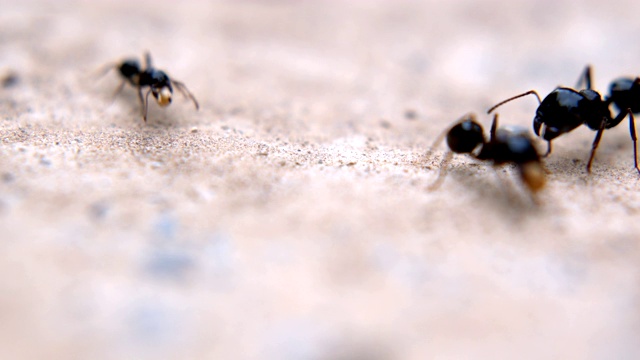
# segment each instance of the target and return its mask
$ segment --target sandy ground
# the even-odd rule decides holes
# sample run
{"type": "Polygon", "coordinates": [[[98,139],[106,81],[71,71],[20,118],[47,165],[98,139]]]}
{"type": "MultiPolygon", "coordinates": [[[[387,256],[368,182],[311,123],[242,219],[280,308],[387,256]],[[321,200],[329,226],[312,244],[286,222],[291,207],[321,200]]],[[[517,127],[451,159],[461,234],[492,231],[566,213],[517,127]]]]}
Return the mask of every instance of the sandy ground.
{"type": "MultiPolygon", "coordinates": [[[[427,155],[432,142],[450,123],[469,111],[481,113],[500,99],[533,88],[546,94],[559,84],[573,85],[587,62],[595,67],[595,85],[605,93],[612,78],[639,73],[640,1],[221,1],[7,1],[3,2],[0,20],[0,357],[4,359],[122,359],[126,358],[293,359],[635,359],[640,358],[640,184],[632,159],[627,122],[605,133],[590,177],[583,171],[594,133],[583,127],[559,139],[546,163],[549,181],[535,206],[510,167],[498,171],[463,156],[456,157],[440,190],[426,191],[437,176],[444,146],[427,155]],[[150,105],[149,121],[143,124],[135,91],[129,87],[113,100],[118,74],[95,75],[102,65],[141,55],[151,50],[156,66],[187,85],[200,101],[200,112],[179,96],[168,109],[150,105]]],[[[529,126],[537,103],[531,97],[501,109],[501,123],[529,126]]],[[[488,129],[490,117],[478,117],[488,129]]]]}

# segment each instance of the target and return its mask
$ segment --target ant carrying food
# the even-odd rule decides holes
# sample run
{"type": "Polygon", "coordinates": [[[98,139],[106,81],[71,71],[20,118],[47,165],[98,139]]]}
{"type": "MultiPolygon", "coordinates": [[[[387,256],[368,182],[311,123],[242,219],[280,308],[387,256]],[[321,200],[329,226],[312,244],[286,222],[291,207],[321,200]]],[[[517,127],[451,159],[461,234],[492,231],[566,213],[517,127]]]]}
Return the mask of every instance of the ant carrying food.
{"type": "Polygon", "coordinates": [[[459,120],[446,132],[441,135],[435,142],[433,147],[437,146],[446,135],[446,141],[450,151],[446,153],[440,167],[440,173],[438,178],[430,187],[431,191],[441,185],[446,175],[446,166],[452,157],[453,153],[468,154],[479,160],[492,161],[494,166],[509,164],[515,164],[518,169],[522,182],[533,195],[544,187],[546,180],[546,173],[541,163],[539,154],[533,143],[532,138],[524,128],[512,127],[506,127],[498,128],[498,115],[494,114],[489,141],[486,140],[482,126],[476,120],[474,114],[467,114],[459,120]]]}
{"type": "Polygon", "coordinates": [[[536,135],[542,137],[548,144],[546,156],[551,153],[551,141],[562,134],[570,132],[582,124],[597,132],[593,142],[589,159],[585,170],[590,173],[593,160],[604,130],[612,128],[621,123],[628,114],[629,118],[629,129],[633,145],[635,169],[639,172],[637,152],[637,140],[633,113],[640,109],[640,87],[638,80],[630,82],[624,79],[614,81],[611,86],[611,95],[603,100],[600,94],[592,89],[591,74],[591,67],[587,66],[578,81],[577,88],[584,82],[585,88],[578,90],[566,87],[558,87],[542,100],[535,90],[531,90],[504,100],[490,108],[487,112],[489,114],[502,105],[513,100],[529,95],[535,95],[539,103],[533,122],[533,128],[536,135]],[[609,107],[613,102],[620,110],[616,118],[612,116],[609,107]]]}
{"type": "Polygon", "coordinates": [[[144,57],[145,61],[145,68],[141,67],[138,59],[127,59],[114,66],[123,78],[121,83],[116,90],[114,96],[120,93],[127,82],[137,89],[142,109],[143,120],[146,122],[147,118],[148,100],[149,95],[152,94],[159,106],[164,107],[168,106],[172,102],[173,88],[174,86],[186,97],[192,100],[197,111],[199,109],[199,105],[195,97],[182,82],[170,79],[164,71],[158,70],[153,67],[150,54],[147,52],[144,57]],[[150,88],[143,97],[143,88],[148,87],[150,88]]]}

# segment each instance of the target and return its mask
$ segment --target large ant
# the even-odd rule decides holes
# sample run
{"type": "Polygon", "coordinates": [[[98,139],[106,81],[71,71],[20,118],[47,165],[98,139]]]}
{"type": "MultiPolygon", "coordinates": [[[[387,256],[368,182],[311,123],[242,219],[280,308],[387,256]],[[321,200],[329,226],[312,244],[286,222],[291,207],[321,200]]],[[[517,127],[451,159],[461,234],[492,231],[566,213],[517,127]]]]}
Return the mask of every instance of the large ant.
{"type": "Polygon", "coordinates": [[[592,89],[591,74],[591,67],[587,66],[578,81],[577,88],[584,82],[585,88],[580,90],[566,87],[558,87],[542,100],[534,89],[507,99],[495,105],[488,110],[489,114],[503,104],[527,95],[535,95],[539,103],[533,122],[533,128],[536,134],[548,142],[548,148],[545,157],[551,153],[551,141],[562,134],[570,132],[582,124],[597,132],[593,142],[589,159],[586,168],[587,172],[591,173],[591,166],[598,146],[605,129],[613,128],[622,122],[627,115],[629,116],[629,129],[634,148],[634,166],[639,173],[637,150],[637,140],[633,113],[640,111],[640,87],[639,80],[620,79],[612,83],[610,96],[603,100],[600,94],[592,89]],[[616,117],[612,117],[609,107],[612,102],[621,110],[616,117]]]}
{"type": "Polygon", "coordinates": [[[152,62],[150,54],[147,52],[144,57],[146,66],[142,69],[137,59],[127,59],[115,66],[123,78],[121,83],[116,90],[115,95],[121,92],[126,82],[137,88],[140,102],[142,107],[142,115],[145,123],[147,119],[148,99],[150,93],[155,98],[159,106],[164,107],[169,105],[172,101],[173,85],[186,97],[190,98],[198,111],[199,105],[196,99],[183,83],[175,80],[171,80],[165,72],[154,68],[152,62]],[[148,86],[149,89],[143,98],[143,88],[148,86]]]}
{"type": "Polygon", "coordinates": [[[437,146],[446,135],[446,141],[449,149],[441,163],[439,178],[429,187],[434,190],[443,182],[446,175],[446,165],[451,159],[453,153],[468,154],[479,160],[492,161],[495,166],[512,163],[517,166],[523,183],[532,193],[536,193],[544,187],[546,181],[545,170],[541,163],[539,154],[526,130],[519,128],[508,127],[498,128],[498,115],[494,114],[489,141],[485,139],[483,127],[476,121],[474,114],[467,114],[455,123],[447,132],[442,134],[435,142],[433,147],[437,146]]]}

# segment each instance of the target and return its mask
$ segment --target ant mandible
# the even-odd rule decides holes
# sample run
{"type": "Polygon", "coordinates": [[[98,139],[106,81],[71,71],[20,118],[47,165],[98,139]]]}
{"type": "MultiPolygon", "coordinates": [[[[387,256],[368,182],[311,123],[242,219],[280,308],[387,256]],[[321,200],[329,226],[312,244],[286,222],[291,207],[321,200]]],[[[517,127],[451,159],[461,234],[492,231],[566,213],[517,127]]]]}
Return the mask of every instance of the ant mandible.
{"type": "Polygon", "coordinates": [[[494,166],[502,165],[511,163],[517,166],[523,183],[533,195],[544,187],[546,180],[545,170],[541,164],[540,157],[531,138],[523,128],[507,127],[498,128],[498,115],[494,114],[488,142],[485,138],[482,126],[477,122],[474,114],[467,114],[455,123],[447,132],[442,134],[435,142],[433,147],[437,146],[446,135],[446,141],[449,149],[441,163],[438,179],[430,187],[431,191],[441,185],[446,175],[446,166],[451,159],[453,153],[468,154],[479,160],[492,161],[494,166]]]}
{"type": "Polygon", "coordinates": [[[507,99],[495,105],[488,110],[489,114],[502,105],[513,100],[529,95],[535,95],[539,103],[533,122],[533,128],[537,136],[541,137],[549,144],[545,157],[551,153],[551,141],[562,134],[570,132],[582,124],[597,132],[593,142],[589,159],[586,168],[587,172],[591,173],[591,167],[596,151],[605,129],[613,128],[622,122],[627,115],[629,116],[629,129],[634,148],[634,167],[640,173],[637,156],[637,140],[635,128],[634,110],[640,110],[640,102],[634,102],[630,97],[638,94],[638,80],[628,83],[622,80],[613,83],[611,95],[604,100],[598,92],[592,89],[591,74],[591,67],[587,66],[578,81],[577,88],[584,82],[585,88],[580,90],[566,87],[558,87],[542,100],[534,89],[507,99]],[[619,114],[613,119],[609,107],[612,101],[620,110],[619,114]]]}
{"type": "Polygon", "coordinates": [[[145,66],[143,70],[140,65],[137,59],[127,59],[115,66],[123,78],[121,83],[116,90],[114,96],[121,92],[126,82],[137,88],[140,102],[142,107],[142,113],[143,119],[146,123],[147,118],[148,100],[149,95],[152,94],[159,106],[164,107],[168,106],[172,102],[173,88],[174,85],[184,96],[192,100],[197,111],[199,108],[199,104],[194,96],[183,83],[175,80],[171,80],[165,72],[154,68],[152,62],[150,54],[146,51],[145,56],[145,66]],[[148,86],[149,89],[143,97],[143,88],[148,86]]]}

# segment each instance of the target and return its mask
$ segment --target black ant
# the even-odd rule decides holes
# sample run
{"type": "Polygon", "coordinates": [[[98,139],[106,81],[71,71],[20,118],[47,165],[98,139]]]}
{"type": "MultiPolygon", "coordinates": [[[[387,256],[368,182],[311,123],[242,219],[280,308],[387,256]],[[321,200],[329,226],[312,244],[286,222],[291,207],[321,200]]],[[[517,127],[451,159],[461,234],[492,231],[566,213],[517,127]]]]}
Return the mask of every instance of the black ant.
{"type": "Polygon", "coordinates": [[[546,173],[540,161],[540,156],[533,143],[532,139],[524,129],[508,127],[498,128],[498,115],[494,114],[489,141],[485,139],[483,127],[476,121],[474,114],[467,114],[455,123],[447,132],[442,134],[435,142],[433,147],[437,146],[446,135],[446,141],[449,149],[441,163],[439,177],[429,188],[433,190],[440,186],[446,175],[446,165],[451,159],[453,153],[468,154],[479,160],[492,161],[495,166],[507,164],[515,164],[519,171],[522,181],[533,195],[544,187],[546,180],[546,173]]]}
{"type": "Polygon", "coordinates": [[[586,168],[587,172],[590,173],[593,160],[604,130],[612,128],[621,123],[628,114],[629,118],[629,129],[634,148],[634,165],[640,174],[637,156],[637,140],[633,113],[640,109],[639,93],[640,89],[639,80],[629,82],[625,80],[614,81],[611,86],[611,95],[603,100],[600,94],[592,89],[591,74],[591,67],[587,66],[578,81],[577,88],[584,82],[586,88],[579,90],[566,87],[558,87],[542,100],[536,91],[532,90],[509,98],[488,109],[489,114],[502,105],[515,99],[529,95],[535,95],[539,103],[533,122],[533,128],[536,135],[541,137],[548,142],[548,147],[545,157],[551,153],[551,141],[562,134],[570,132],[582,124],[597,132],[593,142],[589,159],[586,168]],[[616,117],[612,117],[609,107],[612,102],[621,110],[616,117]]]}
{"type": "Polygon", "coordinates": [[[137,88],[140,102],[142,106],[142,115],[145,123],[147,119],[148,100],[149,94],[153,95],[159,106],[164,107],[169,105],[172,101],[173,89],[174,85],[184,96],[190,98],[198,111],[199,105],[196,99],[183,83],[175,80],[171,80],[165,72],[154,68],[152,62],[150,54],[147,52],[144,57],[146,66],[142,69],[137,59],[127,59],[115,66],[123,78],[121,83],[116,90],[115,95],[119,94],[122,90],[126,82],[137,88]],[[143,98],[143,88],[148,86],[149,89],[143,98]]]}

